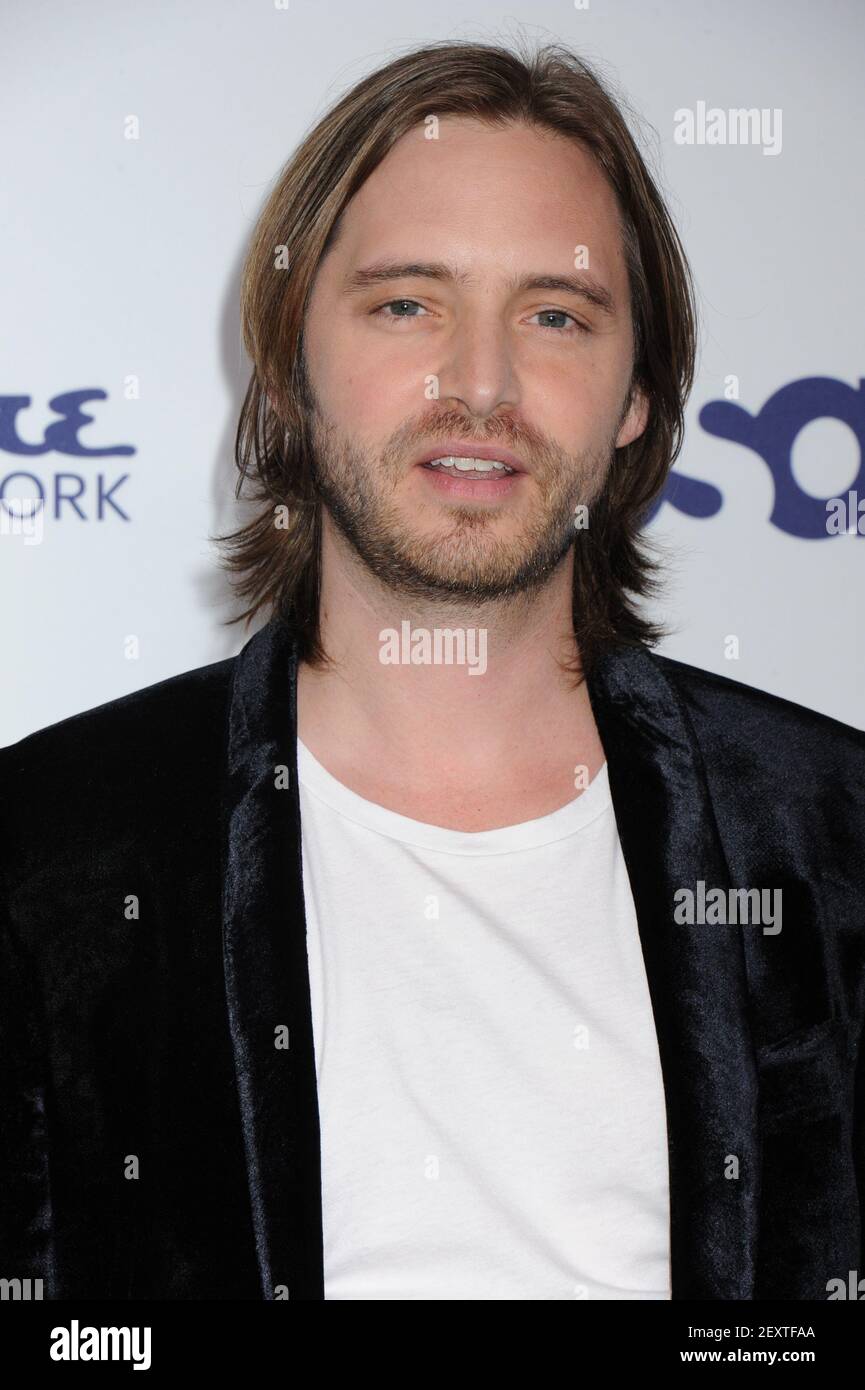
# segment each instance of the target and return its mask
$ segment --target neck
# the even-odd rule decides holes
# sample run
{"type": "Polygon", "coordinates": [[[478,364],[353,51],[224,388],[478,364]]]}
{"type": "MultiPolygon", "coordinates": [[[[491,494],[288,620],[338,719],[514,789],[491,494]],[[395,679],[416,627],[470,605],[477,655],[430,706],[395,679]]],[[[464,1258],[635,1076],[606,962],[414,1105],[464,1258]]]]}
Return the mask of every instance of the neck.
{"type": "Polygon", "coordinates": [[[504,787],[526,778],[562,786],[572,779],[575,763],[587,767],[592,778],[605,760],[585,686],[561,665],[577,656],[572,619],[573,556],[571,552],[543,587],[515,596],[481,603],[457,599],[426,599],[401,595],[371,575],[329,527],[321,565],[320,634],[331,665],[318,669],[301,662],[298,680],[298,732],[313,754],[335,769],[389,768],[404,786],[479,784],[504,787]],[[451,646],[455,664],[446,664],[442,656],[451,646]],[[464,648],[446,634],[465,635],[464,648]]]}

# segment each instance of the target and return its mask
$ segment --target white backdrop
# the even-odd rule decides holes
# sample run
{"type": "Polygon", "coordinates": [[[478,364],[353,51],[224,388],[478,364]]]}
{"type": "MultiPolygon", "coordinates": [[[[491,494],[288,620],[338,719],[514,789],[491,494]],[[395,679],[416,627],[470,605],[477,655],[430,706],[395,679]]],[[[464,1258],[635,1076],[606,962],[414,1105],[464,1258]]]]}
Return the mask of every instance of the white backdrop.
{"type": "Polygon", "coordinates": [[[625,97],[643,121],[641,140],[659,177],[693,266],[701,315],[701,357],[678,474],[698,481],[694,516],[685,481],[649,527],[672,561],[666,599],[659,606],[676,633],[661,648],[668,653],[863,726],[863,535],[805,538],[790,531],[815,512],[808,499],[847,495],[860,470],[864,425],[858,382],[865,372],[865,277],[862,274],[865,9],[858,0],[640,0],[491,4],[491,0],[2,0],[2,335],[0,335],[0,488],[13,507],[42,487],[47,495],[42,536],[21,534],[0,506],[0,580],[3,594],[4,678],[0,690],[0,744],[55,720],[236,651],[248,635],[223,621],[235,610],[208,536],[229,527],[235,511],[232,444],[249,370],[239,345],[238,280],[246,241],[270,184],[301,135],[348,85],[399,50],[442,37],[558,39],[572,45],[625,97]],[[677,144],[677,111],[755,107],[774,122],[772,154],[759,144],[677,144]],[[766,416],[762,449],[785,477],[782,526],[770,522],[776,494],[769,463],[716,424],[737,381],[739,407],[752,416],[784,392],[766,416]],[[71,437],[71,447],[134,449],[96,457],[69,453],[70,435],[51,399],[75,391],[106,393],[81,405],[93,422],[71,437]],[[847,421],[827,417],[822,404],[835,394],[847,421]],[[725,639],[735,636],[739,659],[727,659],[725,639]]]}

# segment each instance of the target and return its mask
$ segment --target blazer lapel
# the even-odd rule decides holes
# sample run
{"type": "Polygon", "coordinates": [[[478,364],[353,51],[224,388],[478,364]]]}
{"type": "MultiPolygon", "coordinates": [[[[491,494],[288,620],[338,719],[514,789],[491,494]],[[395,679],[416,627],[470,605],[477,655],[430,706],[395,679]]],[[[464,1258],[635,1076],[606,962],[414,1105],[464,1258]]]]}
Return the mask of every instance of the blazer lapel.
{"type": "Polygon", "coordinates": [[[263,1299],[324,1299],[319,1122],[303,904],[300,825],[296,756],[296,661],[291,633],[274,619],[248,642],[235,661],[228,719],[223,852],[223,944],[227,1003],[246,1156],[252,1218],[263,1299]]]}
{"type": "Polygon", "coordinates": [[[758,1230],[760,1154],[757,1121],[757,1072],[748,1017],[748,996],[740,928],[721,925],[682,925],[673,921],[675,891],[705,882],[706,890],[731,886],[698,747],[684,708],[648,648],[639,647],[608,652],[586,683],[607,761],[614,810],[634,900],[657,1033],[666,1100],[670,1186],[671,1277],[673,1299],[752,1299],[758,1230]]]}

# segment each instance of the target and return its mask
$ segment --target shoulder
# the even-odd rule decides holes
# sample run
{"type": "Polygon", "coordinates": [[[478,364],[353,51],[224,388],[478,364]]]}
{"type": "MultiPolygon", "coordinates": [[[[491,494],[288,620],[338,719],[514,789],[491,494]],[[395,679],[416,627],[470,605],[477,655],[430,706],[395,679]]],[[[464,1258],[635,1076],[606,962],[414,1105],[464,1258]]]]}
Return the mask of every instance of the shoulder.
{"type": "Polygon", "coordinates": [[[192,797],[206,795],[220,784],[234,657],[185,672],[56,722],[0,750],[0,839],[6,864],[15,879],[24,876],[34,852],[44,861],[54,848],[61,854],[81,841],[110,843],[123,825],[129,835],[145,831],[149,820],[164,825],[182,817],[192,797]]]}
{"type": "Polygon", "coordinates": [[[168,744],[190,746],[206,738],[225,715],[232,672],[236,658],[230,658],[179,674],[53,723],[0,750],[0,767],[6,776],[14,776],[17,768],[27,773],[38,767],[92,759],[115,753],[138,759],[168,744]]]}
{"type": "Polygon", "coordinates": [[[744,773],[758,773],[791,787],[801,780],[814,788],[815,780],[824,782],[836,780],[865,783],[865,732],[839,720],[791,700],[725,676],[652,652],[651,660],[681,704],[701,747],[707,766],[720,763],[744,773]]]}
{"type": "Polygon", "coordinates": [[[848,1007],[861,1020],[865,963],[862,903],[865,896],[865,732],[789,699],[654,653],[654,669],[665,684],[666,698],[675,700],[697,747],[714,819],[736,885],[770,885],[784,892],[787,952],[763,951],[750,938],[747,948],[756,981],[761,980],[776,1000],[800,991],[805,977],[821,982],[831,951],[836,969],[850,991],[848,1007]]]}

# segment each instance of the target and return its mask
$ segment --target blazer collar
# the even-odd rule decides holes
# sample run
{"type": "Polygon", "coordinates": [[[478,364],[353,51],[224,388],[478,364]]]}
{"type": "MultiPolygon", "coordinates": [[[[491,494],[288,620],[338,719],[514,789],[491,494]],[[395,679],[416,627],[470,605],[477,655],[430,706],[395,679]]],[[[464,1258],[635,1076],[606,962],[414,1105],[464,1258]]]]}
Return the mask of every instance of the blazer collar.
{"type": "MultiPolygon", "coordinates": [[[[673,1299],[751,1299],[758,1225],[757,1074],[748,1019],[745,968],[740,934],[722,927],[677,925],[673,921],[674,893],[702,881],[725,890],[731,885],[696,740],[678,696],[649,649],[637,647],[607,653],[587,683],[606,758],[613,804],[635,906],[656,1030],[666,1099],[670,1192],[671,1277],[673,1299]]],[[[235,662],[228,717],[223,850],[223,942],[227,1003],[246,1156],[252,1218],[263,1299],[324,1299],[320,1136],[304,914],[297,764],[297,653],[289,627],[274,618],[245,645],[235,662]]]]}

